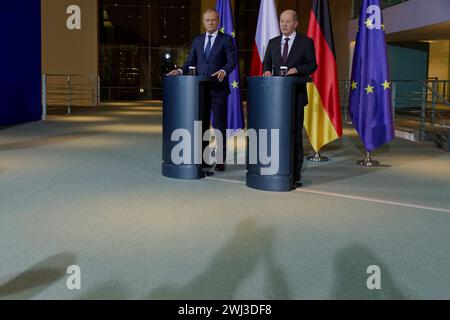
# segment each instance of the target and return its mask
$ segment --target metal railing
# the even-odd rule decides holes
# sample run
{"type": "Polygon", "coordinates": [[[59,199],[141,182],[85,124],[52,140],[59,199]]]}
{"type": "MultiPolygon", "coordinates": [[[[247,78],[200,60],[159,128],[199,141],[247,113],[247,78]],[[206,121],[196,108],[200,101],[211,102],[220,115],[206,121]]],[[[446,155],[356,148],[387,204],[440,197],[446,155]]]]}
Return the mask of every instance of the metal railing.
{"type": "Polygon", "coordinates": [[[42,74],[42,120],[47,120],[49,106],[67,107],[67,114],[71,114],[72,110],[72,107],[82,105],[98,106],[100,103],[100,77],[97,75],[62,74],[61,74],[42,74]]]}
{"type": "MultiPolygon", "coordinates": [[[[403,130],[408,132],[415,133],[419,142],[427,141],[431,141],[441,148],[445,146],[450,153],[450,107],[449,98],[450,80],[403,81],[393,81],[392,88],[393,113],[397,129],[403,130]]],[[[348,112],[348,102],[351,80],[340,80],[339,84],[343,117],[346,122],[351,121],[348,112]]]]}
{"type": "MultiPolygon", "coordinates": [[[[423,97],[422,102],[420,128],[420,140],[422,141],[428,138],[427,135],[440,147],[447,145],[447,149],[450,153],[450,104],[448,96],[441,94],[439,90],[439,86],[443,82],[435,81],[428,81],[423,83],[422,92],[423,97]],[[427,130],[427,125],[431,125],[431,130],[427,130]],[[444,108],[438,109],[437,107],[438,104],[444,108]],[[431,112],[429,109],[431,106],[431,112]]],[[[446,88],[450,82],[447,81],[444,85],[444,93],[446,88]]]]}

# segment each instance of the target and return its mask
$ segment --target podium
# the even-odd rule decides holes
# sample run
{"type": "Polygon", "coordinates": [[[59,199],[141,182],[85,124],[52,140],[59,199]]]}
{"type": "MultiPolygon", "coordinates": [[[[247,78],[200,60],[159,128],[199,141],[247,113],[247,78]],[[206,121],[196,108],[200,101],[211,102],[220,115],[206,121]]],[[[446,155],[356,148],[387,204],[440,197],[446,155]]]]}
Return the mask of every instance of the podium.
{"type": "Polygon", "coordinates": [[[178,179],[199,179],[203,178],[202,167],[202,153],[200,155],[198,148],[202,147],[201,140],[202,136],[201,127],[199,132],[195,132],[195,128],[194,121],[202,121],[202,111],[205,95],[205,86],[210,82],[210,78],[205,76],[168,76],[164,78],[163,85],[163,148],[162,171],[163,176],[178,179]],[[172,157],[173,148],[181,142],[179,141],[171,141],[173,132],[180,129],[190,134],[190,163],[174,164],[172,157]],[[199,164],[195,163],[195,153],[200,156],[199,164]]]}
{"type": "Polygon", "coordinates": [[[294,155],[296,151],[295,142],[295,136],[296,128],[295,124],[296,114],[296,85],[307,83],[309,79],[297,77],[248,77],[248,130],[255,129],[258,142],[258,154],[256,163],[249,163],[249,154],[250,146],[247,147],[247,166],[246,183],[248,187],[265,191],[287,192],[294,189],[295,169],[294,155]],[[272,175],[266,175],[262,174],[261,169],[271,166],[262,164],[259,154],[260,150],[261,134],[259,130],[268,129],[267,138],[267,153],[270,157],[272,153],[270,137],[272,129],[279,129],[279,141],[273,143],[279,143],[279,163],[278,172],[272,175]]]}

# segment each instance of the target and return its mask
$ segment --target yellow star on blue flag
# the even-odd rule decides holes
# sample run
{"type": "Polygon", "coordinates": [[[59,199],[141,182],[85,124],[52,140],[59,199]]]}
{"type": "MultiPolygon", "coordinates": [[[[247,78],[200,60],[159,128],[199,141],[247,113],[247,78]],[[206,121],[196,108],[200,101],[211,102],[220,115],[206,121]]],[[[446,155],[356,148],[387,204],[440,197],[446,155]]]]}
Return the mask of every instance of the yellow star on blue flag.
{"type": "MultiPolygon", "coordinates": [[[[245,127],[244,117],[239,87],[239,64],[237,64],[233,71],[228,75],[228,84],[230,89],[230,94],[228,97],[228,104],[227,109],[228,111],[227,128],[235,130],[242,129],[245,127]]],[[[235,38],[236,34],[235,31],[235,27],[233,19],[233,12],[230,0],[216,0],[216,9],[219,14],[220,22],[219,26],[222,33],[227,34],[233,37],[233,44],[237,52],[237,48],[235,38]]]]}
{"type": "Polygon", "coordinates": [[[367,27],[368,28],[373,27],[373,24],[371,19],[369,17],[364,23],[367,27]]]}
{"type": "Polygon", "coordinates": [[[361,7],[359,23],[360,28],[356,38],[351,75],[350,79],[359,85],[357,89],[350,90],[349,99],[349,108],[351,120],[363,143],[366,151],[371,152],[394,139],[395,135],[391,89],[392,84],[389,79],[390,74],[388,60],[386,35],[384,31],[381,0],[361,0],[361,7]]]}
{"type": "Polygon", "coordinates": [[[372,93],[374,93],[373,88],[374,90],[374,87],[369,85],[368,85],[367,89],[366,87],[365,89],[367,93],[367,94],[372,93]]]}

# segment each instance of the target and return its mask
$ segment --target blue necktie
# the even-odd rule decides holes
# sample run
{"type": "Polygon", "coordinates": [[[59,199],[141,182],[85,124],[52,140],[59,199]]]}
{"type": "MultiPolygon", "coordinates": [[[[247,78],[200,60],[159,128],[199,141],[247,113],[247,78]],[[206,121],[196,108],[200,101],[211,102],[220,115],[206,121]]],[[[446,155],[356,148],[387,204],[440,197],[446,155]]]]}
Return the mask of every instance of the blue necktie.
{"type": "Polygon", "coordinates": [[[209,39],[205,50],[205,56],[208,61],[211,52],[212,44],[211,40],[213,36],[212,35],[208,35],[209,39]]]}

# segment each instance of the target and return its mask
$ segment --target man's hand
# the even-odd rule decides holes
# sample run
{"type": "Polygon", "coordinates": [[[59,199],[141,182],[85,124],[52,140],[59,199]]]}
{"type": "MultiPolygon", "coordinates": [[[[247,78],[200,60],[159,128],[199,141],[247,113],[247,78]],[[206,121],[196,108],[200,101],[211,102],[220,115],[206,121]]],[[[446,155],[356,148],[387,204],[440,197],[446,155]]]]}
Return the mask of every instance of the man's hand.
{"type": "Polygon", "coordinates": [[[296,68],[294,68],[290,69],[287,73],[287,75],[291,75],[299,73],[298,72],[296,68]]]}
{"type": "Polygon", "coordinates": [[[169,76],[177,76],[183,74],[179,71],[181,70],[174,70],[170,72],[166,75],[169,76]]]}
{"type": "Polygon", "coordinates": [[[272,76],[272,72],[268,71],[266,71],[265,73],[264,71],[263,77],[271,77],[272,76]]]}
{"type": "Polygon", "coordinates": [[[216,78],[220,81],[218,82],[222,82],[226,76],[226,74],[223,70],[219,70],[221,71],[218,71],[211,76],[214,77],[218,77],[216,78]]]}

